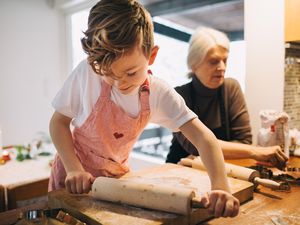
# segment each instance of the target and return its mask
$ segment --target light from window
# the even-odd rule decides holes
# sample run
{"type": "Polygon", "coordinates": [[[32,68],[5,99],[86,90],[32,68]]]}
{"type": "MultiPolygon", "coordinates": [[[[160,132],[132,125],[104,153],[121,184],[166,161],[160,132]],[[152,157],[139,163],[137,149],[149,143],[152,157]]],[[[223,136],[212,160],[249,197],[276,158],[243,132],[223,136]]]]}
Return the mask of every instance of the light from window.
{"type": "Polygon", "coordinates": [[[186,62],[188,49],[188,43],[171,38],[161,34],[155,33],[154,37],[155,39],[155,44],[159,46],[159,49],[157,57],[154,63],[151,67],[154,75],[159,77],[167,81],[170,85],[175,86],[181,85],[188,82],[189,80],[186,75],[187,75],[187,66],[186,62]]]}
{"type": "Polygon", "coordinates": [[[84,36],[83,32],[87,30],[87,25],[89,10],[84,10],[75,13],[71,15],[71,28],[72,54],[72,69],[74,69],[85,57],[86,59],[86,55],[82,48],[80,39],[84,36]]]}
{"type": "Polygon", "coordinates": [[[235,78],[239,83],[244,93],[245,89],[245,41],[234,41],[230,43],[230,51],[227,63],[227,68],[225,76],[235,78]]]}

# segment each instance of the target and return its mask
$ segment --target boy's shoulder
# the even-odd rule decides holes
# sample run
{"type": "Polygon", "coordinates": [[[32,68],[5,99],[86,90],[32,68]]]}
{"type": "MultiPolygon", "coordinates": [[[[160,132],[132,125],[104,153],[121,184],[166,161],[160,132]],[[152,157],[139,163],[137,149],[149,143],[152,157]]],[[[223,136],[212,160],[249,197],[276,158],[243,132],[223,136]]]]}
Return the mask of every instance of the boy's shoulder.
{"type": "Polygon", "coordinates": [[[73,70],[69,76],[65,80],[63,88],[66,89],[74,89],[76,86],[76,90],[80,92],[81,93],[94,93],[98,92],[94,90],[100,90],[102,78],[94,72],[90,65],[88,64],[87,60],[82,60],[73,70]]]}
{"type": "Polygon", "coordinates": [[[91,66],[88,62],[87,59],[83,59],[75,68],[70,75],[73,76],[80,80],[97,80],[101,79],[101,76],[98,76],[93,70],[91,66]]]}
{"type": "Polygon", "coordinates": [[[83,59],[82,61],[78,63],[78,64],[75,68],[72,73],[82,74],[87,73],[91,73],[91,71],[93,71],[91,66],[89,64],[87,60],[88,59],[83,59]]]}
{"type": "Polygon", "coordinates": [[[150,83],[155,85],[158,84],[163,84],[167,82],[161,78],[154,75],[150,75],[149,78],[150,79],[150,83]]]}
{"type": "Polygon", "coordinates": [[[168,82],[161,78],[156,76],[150,76],[150,90],[152,90],[156,92],[168,92],[168,91],[173,89],[173,88],[168,82]]]}

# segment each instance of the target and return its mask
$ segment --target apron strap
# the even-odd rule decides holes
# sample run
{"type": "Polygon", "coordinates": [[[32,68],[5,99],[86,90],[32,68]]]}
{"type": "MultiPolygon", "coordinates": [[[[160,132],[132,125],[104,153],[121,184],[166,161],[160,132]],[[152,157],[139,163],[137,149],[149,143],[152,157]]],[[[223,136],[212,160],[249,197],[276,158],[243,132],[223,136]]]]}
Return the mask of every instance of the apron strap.
{"type": "Polygon", "coordinates": [[[112,89],[111,85],[107,84],[102,78],[101,85],[101,90],[100,97],[110,97],[111,87],[112,89]]]}
{"type": "Polygon", "coordinates": [[[148,70],[148,73],[149,75],[144,82],[140,87],[139,89],[139,93],[141,104],[141,108],[142,112],[146,112],[150,110],[149,97],[150,93],[149,76],[152,75],[152,71],[150,70],[148,70]]]}

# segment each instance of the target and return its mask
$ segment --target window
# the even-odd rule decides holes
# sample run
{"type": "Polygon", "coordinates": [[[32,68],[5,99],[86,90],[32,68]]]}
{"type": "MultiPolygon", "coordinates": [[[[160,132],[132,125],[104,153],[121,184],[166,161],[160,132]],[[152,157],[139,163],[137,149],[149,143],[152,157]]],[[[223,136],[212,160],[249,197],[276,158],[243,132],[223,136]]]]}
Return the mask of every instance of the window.
{"type": "Polygon", "coordinates": [[[87,25],[89,10],[84,10],[75,13],[71,15],[71,44],[72,42],[71,57],[72,69],[74,69],[79,63],[81,61],[86,57],[86,55],[82,49],[80,39],[84,36],[83,32],[87,30],[87,25]]]}
{"type": "Polygon", "coordinates": [[[151,67],[153,74],[165,80],[174,87],[188,82],[189,80],[186,75],[188,70],[187,68],[186,61],[188,49],[188,43],[171,38],[161,34],[155,33],[154,37],[155,39],[155,44],[159,46],[159,51],[155,63],[151,67]]]}

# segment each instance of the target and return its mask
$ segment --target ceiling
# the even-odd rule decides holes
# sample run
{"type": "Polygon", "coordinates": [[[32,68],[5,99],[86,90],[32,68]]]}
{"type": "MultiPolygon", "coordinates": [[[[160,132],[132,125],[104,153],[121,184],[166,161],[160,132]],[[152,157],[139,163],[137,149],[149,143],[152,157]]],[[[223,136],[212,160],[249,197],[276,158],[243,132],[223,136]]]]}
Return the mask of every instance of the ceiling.
{"type": "Polygon", "coordinates": [[[178,25],[189,33],[199,26],[208,26],[226,32],[231,39],[243,39],[244,29],[244,0],[139,0],[150,12],[153,17],[157,16],[165,21],[170,22],[174,25],[178,25]]]}
{"type": "MultiPolygon", "coordinates": [[[[244,0],[137,0],[145,6],[154,18],[155,31],[163,34],[169,36],[186,41],[188,41],[190,36],[198,26],[208,26],[225,32],[231,40],[237,40],[244,39],[244,0]]],[[[73,8],[76,8],[76,5],[80,5],[84,8],[90,8],[100,0],[45,0],[51,3],[57,7],[66,10],[73,8]]]]}

